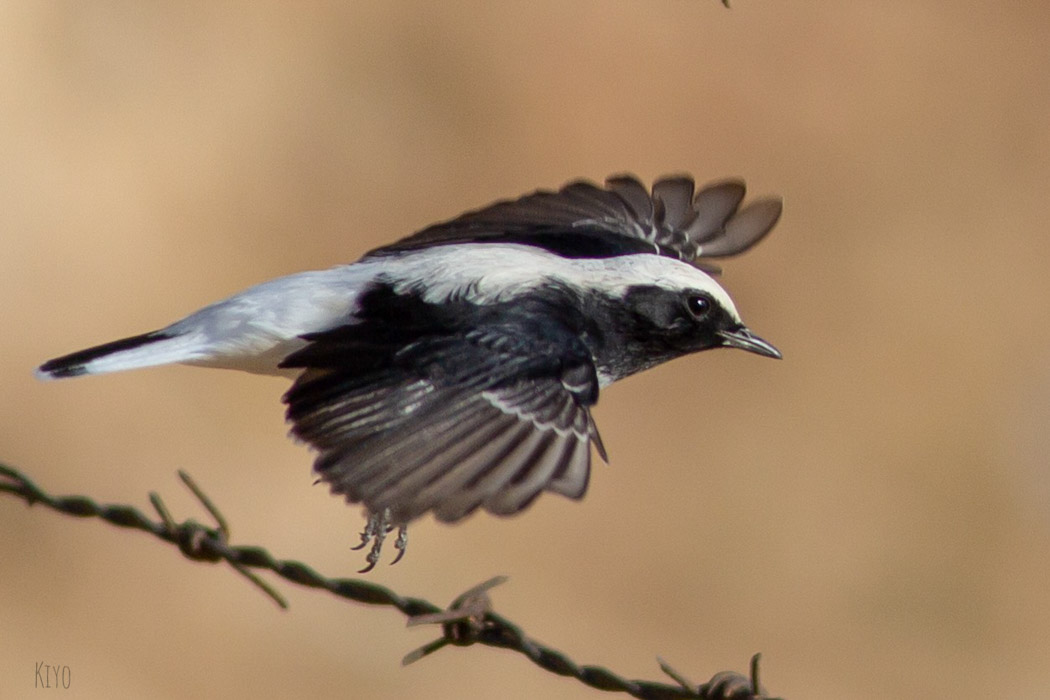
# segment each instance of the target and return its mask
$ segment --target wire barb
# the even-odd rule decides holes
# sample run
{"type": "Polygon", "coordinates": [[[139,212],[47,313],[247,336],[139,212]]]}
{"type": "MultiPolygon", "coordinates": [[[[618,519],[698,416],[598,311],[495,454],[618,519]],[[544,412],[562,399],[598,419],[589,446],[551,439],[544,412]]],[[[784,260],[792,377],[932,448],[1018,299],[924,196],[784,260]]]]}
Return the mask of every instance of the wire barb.
{"type": "Polygon", "coordinates": [[[700,697],[712,700],[721,700],[752,699],[759,700],[768,698],[759,682],[759,665],[761,654],[757,653],[752,656],[750,663],[750,676],[744,676],[735,672],[726,671],[716,674],[708,683],[698,685],[693,683],[662,659],[658,657],[658,662],[662,671],[673,679],[684,689],[697,693],[700,697]]]}
{"type": "MultiPolygon", "coordinates": [[[[228,547],[230,531],[227,521],[220,511],[186,471],[178,470],[178,476],[217,524],[214,530],[189,519],[180,524],[175,522],[161,497],[155,491],[149,494],[150,501],[160,517],[165,529],[187,558],[203,561],[215,562],[223,559],[220,549],[228,547]]],[[[271,586],[252,571],[239,562],[228,561],[232,568],[243,576],[270,598],[283,610],[289,607],[286,599],[271,586]]]]}
{"type": "Polygon", "coordinates": [[[507,576],[496,576],[467,590],[456,598],[445,611],[414,616],[409,618],[406,626],[410,627],[425,624],[441,624],[443,628],[443,636],[407,654],[402,660],[402,665],[406,666],[450,644],[461,646],[469,646],[477,641],[486,624],[486,618],[492,607],[491,600],[487,594],[488,590],[509,580],[507,576]]]}
{"type": "Polygon", "coordinates": [[[262,547],[229,545],[230,527],[221,512],[185,472],[178,474],[217,525],[213,529],[190,520],[176,523],[160,496],[152,492],[149,498],[161,521],[153,521],[130,505],[101,505],[86,496],[53,497],[20,472],[0,462],[0,493],[9,493],[32,505],[40,503],[55,511],[79,517],[97,517],[117,526],[141,530],[176,545],[187,559],[212,562],[224,560],[284,609],[288,603],[251,569],[266,569],[292,583],[325,590],[342,598],[366,604],[392,606],[407,616],[409,627],[430,623],[443,625],[444,636],[406,655],[402,663],[410,663],[451,644],[458,646],[478,644],[515,651],[549,672],[574,678],[588,686],[600,690],[625,693],[643,700],[666,700],[684,698],[699,700],[773,700],[762,693],[758,681],[758,654],[752,658],[749,678],[729,671],[717,674],[706,684],[696,686],[661,660],[661,667],[678,685],[624,678],[603,667],[578,664],[559,651],[528,638],[520,627],[493,611],[487,591],[507,580],[499,575],[462,593],[445,610],[424,599],[402,596],[385,587],[358,579],[326,578],[302,562],[276,559],[262,547]]]}

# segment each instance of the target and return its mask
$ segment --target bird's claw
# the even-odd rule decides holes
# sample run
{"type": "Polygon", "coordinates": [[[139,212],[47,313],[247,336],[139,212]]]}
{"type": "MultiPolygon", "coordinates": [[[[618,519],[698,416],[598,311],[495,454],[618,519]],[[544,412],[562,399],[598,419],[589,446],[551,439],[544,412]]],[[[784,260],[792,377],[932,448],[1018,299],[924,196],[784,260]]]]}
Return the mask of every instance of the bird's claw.
{"type": "Polygon", "coordinates": [[[351,547],[351,550],[356,551],[364,548],[375,537],[383,519],[381,516],[370,513],[365,527],[360,534],[361,541],[358,545],[351,547]]]}
{"type": "MultiPolygon", "coordinates": [[[[384,541],[389,533],[393,531],[394,525],[391,521],[391,514],[389,509],[384,509],[381,514],[370,513],[365,527],[361,534],[361,543],[351,548],[353,550],[360,550],[372,541],[372,546],[366,557],[366,566],[357,573],[367,573],[373,569],[379,561],[384,541]]],[[[398,552],[392,564],[397,563],[404,555],[407,545],[407,526],[401,523],[398,527],[398,534],[394,545],[398,552]]]]}
{"type": "Polygon", "coordinates": [[[395,547],[397,553],[391,565],[398,563],[401,560],[405,553],[407,548],[407,526],[401,525],[398,530],[398,534],[395,543],[395,547]]]}

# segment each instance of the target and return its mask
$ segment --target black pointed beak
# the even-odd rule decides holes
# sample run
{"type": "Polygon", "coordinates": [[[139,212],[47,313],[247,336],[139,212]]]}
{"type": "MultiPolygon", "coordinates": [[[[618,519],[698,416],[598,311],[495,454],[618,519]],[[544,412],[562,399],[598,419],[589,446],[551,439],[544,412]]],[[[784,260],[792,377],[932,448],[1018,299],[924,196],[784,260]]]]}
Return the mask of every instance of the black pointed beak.
{"type": "Polygon", "coordinates": [[[782,359],[782,354],[771,344],[753,334],[745,326],[734,330],[719,331],[718,335],[723,339],[723,345],[727,347],[733,347],[775,359],[782,359]]]}

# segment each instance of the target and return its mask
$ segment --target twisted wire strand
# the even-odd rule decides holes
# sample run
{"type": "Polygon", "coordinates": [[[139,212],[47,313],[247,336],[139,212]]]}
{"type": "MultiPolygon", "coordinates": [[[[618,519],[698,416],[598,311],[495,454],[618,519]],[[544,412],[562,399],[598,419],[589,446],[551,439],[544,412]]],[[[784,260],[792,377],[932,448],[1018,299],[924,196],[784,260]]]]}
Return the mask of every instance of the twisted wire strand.
{"type": "Polygon", "coordinates": [[[265,548],[254,546],[233,546],[228,543],[230,529],[221,513],[187,473],[180,471],[179,476],[217,523],[211,528],[190,519],[176,523],[158,494],[150,493],[150,500],[160,519],[155,522],[130,505],[100,504],[83,495],[53,497],[20,472],[0,462],[0,491],[23,499],[28,505],[41,504],[55,511],[82,518],[97,517],[116,526],[144,531],[175,545],[188,559],[211,562],[225,561],[282,608],[289,607],[283,597],[252,570],[264,568],[293,583],[329,591],[335,595],[356,602],[394,607],[408,617],[408,625],[441,624],[443,636],[406,655],[403,664],[412,663],[448,645],[463,646],[478,644],[516,651],[546,671],[573,678],[596,690],[625,693],[643,700],[667,700],[685,698],[705,700],[776,700],[766,695],[758,682],[759,654],[752,657],[749,675],[723,671],[704,684],[694,684],[661,660],[659,665],[677,684],[627,679],[603,667],[577,664],[563,653],[529,638],[519,626],[493,611],[487,591],[507,579],[498,576],[461,594],[447,609],[420,598],[402,596],[388,588],[359,579],[327,578],[300,561],[275,559],[265,548]]]}

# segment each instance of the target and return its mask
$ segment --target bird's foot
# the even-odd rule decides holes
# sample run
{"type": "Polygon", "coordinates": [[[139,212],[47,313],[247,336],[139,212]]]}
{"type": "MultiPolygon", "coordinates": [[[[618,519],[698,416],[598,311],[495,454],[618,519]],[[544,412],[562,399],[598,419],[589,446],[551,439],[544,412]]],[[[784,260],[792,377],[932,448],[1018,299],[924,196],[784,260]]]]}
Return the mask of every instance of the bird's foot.
{"type": "MultiPolygon", "coordinates": [[[[366,557],[367,565],[358,573],[367,573],[375,567],[379,560],[383,544],[388,534],[393,531],[394,525],[391,521],[391,514],[389,509],[384,509],[382,513],[370,513],[365,527],[361,534],[361,543],[351,549],[360,550],[371,542],[372,546],[366,557]]],[[[398,527],[398,534],[394,545],[398,552],[391,564],[397,563],[403,557],[407,547],[407,526],[401,523],[398,527]]]]}

